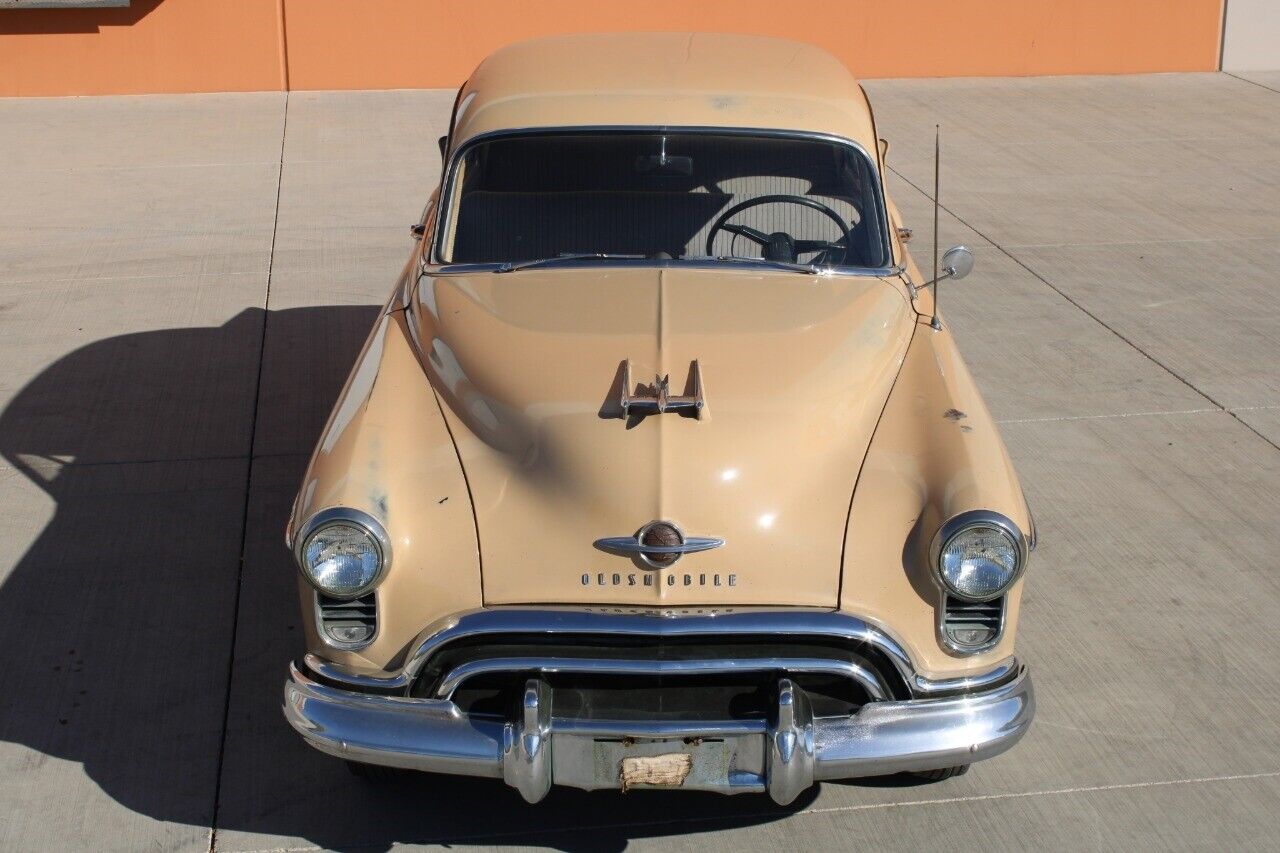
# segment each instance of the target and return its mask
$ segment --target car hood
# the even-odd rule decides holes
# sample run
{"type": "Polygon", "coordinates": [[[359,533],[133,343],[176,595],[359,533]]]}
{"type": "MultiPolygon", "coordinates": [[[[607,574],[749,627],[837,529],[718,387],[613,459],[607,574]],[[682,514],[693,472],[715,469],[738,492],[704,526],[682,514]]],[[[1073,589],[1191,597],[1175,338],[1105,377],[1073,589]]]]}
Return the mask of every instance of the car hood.
{"type": "Polygon", "coordinates": [[[787,272],[669,267],[563,268],[422,277],[413,307],[417,343],[456,444],[473,502],[486,604],[567,602],[631,605],[837,605],[849,502],[862,460],[907,348],[915,316],[900,285],[872,277],[799,275],[787,272]],[[603,537],[627,537],[651,520],[670,520],[689,536],[723,538],[723,546],[682,556],[673,567],[658,569],[594,545],[603,537]],[[621,363],[629,360],[633,388],[669,374],[672,395],[685,391],[695,359],[700,367],[706,405],[699,418],[669,412],[626,421],[620,413],[621,363]]]}

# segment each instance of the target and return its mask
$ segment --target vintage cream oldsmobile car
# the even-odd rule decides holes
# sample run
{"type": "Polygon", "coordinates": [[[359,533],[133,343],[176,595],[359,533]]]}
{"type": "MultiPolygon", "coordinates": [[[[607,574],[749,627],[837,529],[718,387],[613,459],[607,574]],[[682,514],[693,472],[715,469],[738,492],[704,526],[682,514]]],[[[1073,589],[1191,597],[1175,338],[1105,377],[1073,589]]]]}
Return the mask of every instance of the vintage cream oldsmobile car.
{"type": "MultiPolygon", "coordinates": [[[[387,766],[501,779],[535,802],[555,784],[587,789],[655,787],[765,793],[786,804],[814,782],[908,771],[942,779],[1007,749],[1025,733],[1035,712],[1031,678],[1013,653],[1023,573],[1035,538],[1028,507],[997,430],[904,243],[910,234],[884,191],[884,151],[865,92],[836,59],[810,46],[772,39],[695,34],[564,36],[513,45],[487,58],[460,90],[446,139],[442,183],[412,233],[420,238],[338,401],[299,490],[286,536],[298,562],[308,650],[291,668],[284,690],[284,715],[309,744],[364,771],[387,766]]],[[[944,277],[966,274],[973,258],[962,247],[946,255],[944,277]]]]}

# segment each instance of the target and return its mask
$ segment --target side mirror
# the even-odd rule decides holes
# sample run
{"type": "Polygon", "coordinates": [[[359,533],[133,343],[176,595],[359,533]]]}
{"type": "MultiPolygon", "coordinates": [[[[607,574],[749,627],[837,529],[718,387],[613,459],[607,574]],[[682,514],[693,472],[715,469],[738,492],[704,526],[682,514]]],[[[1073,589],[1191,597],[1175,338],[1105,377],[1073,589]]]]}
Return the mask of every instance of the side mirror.
{"type": "Polygon", "coordinates": [[[444,160],[446,155],[449,137],[446,135],[438,138],[438,144],[442,161],[444,160]]]}
{"type": "Polygon", "coordinates": [[[944,252],[941,259],[941,264],[943,268],[943,276],[958,280],[964,278],[972,271],[974,264],[974,257],[970,249],[962,245],[951,248],[944,252]]]}

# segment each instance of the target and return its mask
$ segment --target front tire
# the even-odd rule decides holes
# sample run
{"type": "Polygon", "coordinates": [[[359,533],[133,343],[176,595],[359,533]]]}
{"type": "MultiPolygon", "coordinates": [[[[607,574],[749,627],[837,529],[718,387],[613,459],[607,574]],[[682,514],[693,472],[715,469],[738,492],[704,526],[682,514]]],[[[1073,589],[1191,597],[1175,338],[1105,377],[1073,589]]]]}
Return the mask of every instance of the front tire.
{"type": "Polygon", "coordinates": [[[917,771],[911,774],[921,780],[927,782],[937,782],[952,778],[961,776],[968,772],[972,765],[966,764],[952,767],[925,771],[917,771]]]}

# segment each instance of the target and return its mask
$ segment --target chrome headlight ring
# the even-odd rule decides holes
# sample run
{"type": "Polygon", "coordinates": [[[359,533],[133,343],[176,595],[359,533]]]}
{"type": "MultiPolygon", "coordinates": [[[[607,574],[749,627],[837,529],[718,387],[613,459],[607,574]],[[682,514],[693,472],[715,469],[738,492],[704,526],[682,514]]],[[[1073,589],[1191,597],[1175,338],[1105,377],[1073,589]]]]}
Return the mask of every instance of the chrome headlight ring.
{"type": "Polygon", "coordinates": [[[933,538],[929,551],[930,575],[938,586],[946,593],[967,601],[979,602],[992,600],[1006,593],[1019,579],[1026,567],[1029,551],[1027,539],[1017,525],[1005,515],[989,510],[971,510],[952,517],[941,526],[933,538]],[[981,528],[992,529],[1011,546],[1015,564],[1008,577],[996,589],[979,594],[967,593],[948,583],[942,564],[943,552],[958,535],[981,528]]]}
{"type": "Polygon", "coordinates": [[[315,513],[297,530],[293,540],[293,550],[296,563],[302,575],[317,591],[326,596],[343,600],[354,599],[366,594],[381,582],[391,561],[391,547],[389,538],[382,524],[368,513],[348,507],[334,507],[315,513]],[[376,559],[376,565],[357,586],[341,589],[335,589],[322,585],[315,576],[315,567],[309,565],[308,548],[317,535],[341,527],[351,528],[357,538],[362,534],[365,538],[371,555],[376,559]]]}

